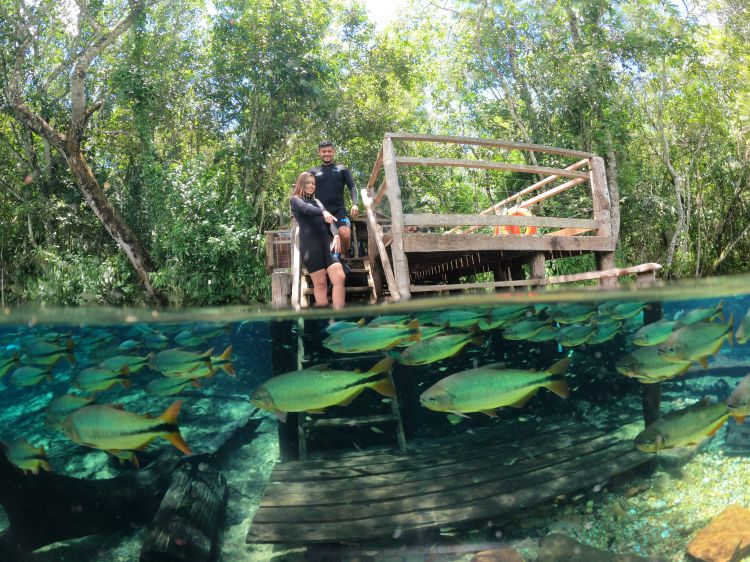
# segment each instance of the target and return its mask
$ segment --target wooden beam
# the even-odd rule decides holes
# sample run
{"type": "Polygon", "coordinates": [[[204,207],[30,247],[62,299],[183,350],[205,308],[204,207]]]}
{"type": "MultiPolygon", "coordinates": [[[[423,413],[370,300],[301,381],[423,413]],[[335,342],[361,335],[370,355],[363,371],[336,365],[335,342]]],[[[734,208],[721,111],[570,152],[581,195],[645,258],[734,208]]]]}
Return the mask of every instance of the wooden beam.
{"type": "Polygon", "coordinates": [[[390,205],[391,215],[391,231],[392,239],[391,254],[393,258],[394,272],[400,298],[406,300],[410,299],[409,287],[410,283],[408,262],[404,248],[403,237],[404,228],[403,223],[403,213],[400,189],[398,178],[395,154],[392,139],[385,137],[383,143],[383,163],[385,171],[385,180],[387,184],[387,194],[390,205]]]}
{"type": "Polygon", "coordinates": [[[545,236],[574,236],[589,232],[598,228],[565,228],[555,231],[546,233],[545,236]]]}
{"type": "Polygon", "coordinates": [[[386,181],[384,179],[378,189],[375,195],[374,200],[374,206],[378,206],[382,200],[386,193],[387,185],[386,181]]]}
{"type": "Polygon", "coordinates": [[[573,282],[577,282],[630,275],[636,275],[649,271],[658,271],[663,267],[659,264],[653,263],[648,263],[628,268],[618,268],[602,271],[595,271],[576,274],[556,276],[542,279],[528,279],[508,281],[443,285],[414,285],[410,288],[412,292],[433,292],[462,289],[516,287],[539,285],[552,285],[573,282]]]}
{"type": "Polygon", "coordinates": [[[521,143],[516,142],[491,139],[486,139],[474,137],[450,136],[429,135],[423,134],[395,133],[386,133],[386,137],[396,140],[459,144],[466,144],[507,149],[512,150],[526,150],[532,152],[540,152],[582,158],[588,158],[594,155],[591,153],[569,149],[553,147],[544,145],[521,143]]]}
{"type": "Polygon", "coordinates": [[[299,227],[296,220],[292,219],[292,231],[291,235],[292,241],[292,276],[291,299],[291,306],[297,310],[301,308],[300,299],[301,271],[301,260],[299,246],[299,227]]]}
{"type": "MultiPolygon", "coordinates": [[[[400,299],[400,295],[396,281],[383,240],[383,234],[376,220],[372,207],[370,198],[366,190],[362,188],[361,193],[362,200],[368,219],[368,230],[371,230],[376,243],[377,250],[380,256],[388,287],[391,297],[396,301],[400,299]]],[[[372,251],[372,247],[368,250],[372,251]]]]}
{"type": "Polygon", "coordinates": [[[382,167],[383,151],[382,144],[377,155],[375,163],[366,187],[369,192],[374,186],[380,171],[382,167]]]}
{"type": "Polygon", "coordinates": [[[457,167],[507,171],[546,175],[553,175],[574,178],[589,179],[589,174],[584,172],[539,166],[501,162],[477,160],[445,158],[405,157],[397,157],[396,164],[401,165],[424,166],[457,167]]]}
{"type": "Polygon", "coordinates": [[[609,252],[614,251],[616,240],[612,237],[584,236],[558,236],[554,237],[513,235],[496,237],[489,235],[474,234],[470,236],[458,235],[447,235],[432,233],[404,233],[403,237],[404,251],[409,252],[445,252],[449,251],[462,252],[494,250],[517,251],[586,251],[609,252]]]}
{"type": "Polygon", "coordinates": [[[594,218],[602,223],[598,232],[598,236],[611,236],[612,232],[611,217],[611,203],[607,184],[605,164],[601,157],[593,157],[591,161],[590,182],[593,202],[594,218]]]}
{"type": "Polygon", "coordinates": [[[576,178],[548,190],[529,199],[520,204],[519,206],[525,208],[531,207],[533,205],[552,197],[586,181],[586,179],[576,178]]]}
{"type": "Polygon", "coordinates": [[[590,230],[599,228],[600,224],[596,220],[552,217],[537,217],[467,214],[404,214],[404,226],[417,226],[421,227],[438,226],[470,225],[487,226],[532,226],[558,228],[570,227],[590,230]]]}

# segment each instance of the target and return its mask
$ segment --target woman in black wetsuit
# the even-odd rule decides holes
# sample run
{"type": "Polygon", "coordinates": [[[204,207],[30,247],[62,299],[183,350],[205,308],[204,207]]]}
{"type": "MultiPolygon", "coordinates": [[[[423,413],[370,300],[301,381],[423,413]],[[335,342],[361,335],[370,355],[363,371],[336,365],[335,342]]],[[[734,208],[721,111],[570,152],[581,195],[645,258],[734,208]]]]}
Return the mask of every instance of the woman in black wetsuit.
{"type": "Polygon", "coordinates": [[[297,177],[291,199],[291,210],[299,225],[300,253],[305,266],[313,281],[316,306],[328,306],[326,274],[332,283],[332,303],[334,308],[342,308],[345,303],[345,274],[341,263],[332,256],[332,251],[338,253],[340,249],[340,242],[338,234],[332,225],[335,219],[314,196],[316,187],[314,174],[304,171],[297,177]],[[335,234],[332,241],[331,234],[335,234]]]}

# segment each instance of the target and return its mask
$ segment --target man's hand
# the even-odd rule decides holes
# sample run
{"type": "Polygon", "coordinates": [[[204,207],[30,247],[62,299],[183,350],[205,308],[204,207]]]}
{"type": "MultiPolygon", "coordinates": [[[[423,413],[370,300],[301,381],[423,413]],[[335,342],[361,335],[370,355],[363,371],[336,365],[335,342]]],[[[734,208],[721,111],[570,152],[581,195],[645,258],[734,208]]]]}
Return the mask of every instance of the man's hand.
{"type": "Polygon", "coordinates": [[[352,205],[351,210],[351,214],[352,218],[354,218],[358,217],[359,213],[359,210],[358,205],[354,204],[356,205],[352,205]]]}

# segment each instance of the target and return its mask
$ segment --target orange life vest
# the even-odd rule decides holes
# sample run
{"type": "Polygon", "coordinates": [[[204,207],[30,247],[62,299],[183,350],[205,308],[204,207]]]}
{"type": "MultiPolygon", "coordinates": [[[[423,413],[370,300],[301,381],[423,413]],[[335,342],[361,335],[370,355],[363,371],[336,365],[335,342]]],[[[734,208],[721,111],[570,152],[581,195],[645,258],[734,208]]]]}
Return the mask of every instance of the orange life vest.
{"type": "MultiPolygon", "coordinates": [[[[507,226],[496,226],[494,230],[496,236],[505,235],[521,235],[521,227],[519,226],[505,225],[507,226]]],[[[530,217],[534,215],[527,209],[517,206],[508,210],[503,214],[506,216],[521,216],[530,217]]],[[[533,235],[537,233],[537,226],[527,226],[522,234],[527,235],[533,235]]]]}

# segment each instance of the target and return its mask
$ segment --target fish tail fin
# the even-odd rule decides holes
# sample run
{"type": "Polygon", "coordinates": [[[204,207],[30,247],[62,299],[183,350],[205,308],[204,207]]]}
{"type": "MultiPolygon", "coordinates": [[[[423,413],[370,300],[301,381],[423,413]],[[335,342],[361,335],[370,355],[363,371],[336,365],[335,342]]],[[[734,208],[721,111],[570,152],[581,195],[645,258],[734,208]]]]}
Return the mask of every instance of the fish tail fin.
{"type": "Polygon", "coordinates": [[[227,364],[222,364],[221,367],[228,375],[232,376],[236,376],[236,372],[232,364],[230,363],[225,363],[227,364]]]}
{"type": "Polygon", "coordinates": [[[130,379],[128,378],[124,378],[120,379],[120,384],[121,384],[123,388],[128,389],[132,386],[132,383],[130,379]]]}
{"type": "MultiPolygon", "coordinates": [[[[484,345],[485,339],[483,335],[476,335],[469,340],[469,341],[475,345],[480,346],[484,345]]],[[[478,328],[476,325],[475,328],[476,326],[478,330],[478,328]]]]}
{"type": "Polygon", "coordinates": [[[213,347],[204,353],[200,355],[201,359],[207,360],[210,362],[211,355],[213,354],[214,349],[213,347]]]}
{"type": "Polygon", "coordinates": [[[169,406],[169,407],[160,417],[165,423],[170,424],[176,424],[177,418],[179,414],[182,404],[182,400],[176,400],[176,401],[169,406]]]}
{"type": "Polygon", "coordinates": [[[236,372],[231,362],[232,356],[232,352],[233,348],[231,345],[227,347],[219,358],[221,368],[230,376],[235,376],[236,372]]]}
{"type": "Polygon", "coordinates": [[[732,312],[728,321],[727,325],[728,333],[727,338],[730,346],[734,346],[734,312],[732,312]]]}
{"type": "Polygon", "coordinates": [[[182,436],[179,431],[175,431],[164,436],[164,438],[168,441],[180,451],[187,455],[192,455],[192,451],[188,445],[184,440],[182,436]]]}
{"type": "Polygon", "coordinates": [[[390,379],[386,377],[378,381],[370,386],[370,388],[383,395],[390,398],[395,398],[396,396],[395,389],[390,379]]]}
{"type": "Polygon", "coordinates": [[[362,318],[355,323],[360,327],[366,326],[365,325],[365,319],[364,317],[362,318]]]}
{"type": "MultiPolygon", "coordinates": [[[[164,438],[179,450],[187,455],[191,455],[192,452],[188,445],[184,440],[178,428],[174,432],[164,435],[164,438]]],[[[166,424],[175,424],[182,404],[182,400],[176,400],[160,417],[166,424]]]]}
{"type": "Polygon", "coordinates": [[[717,315],[720,319],[722,323],[725,319],[724,314],[724,299],[721,299],[717,305],[716,310],[717,308],[717,315]]]}
{"type": "Polygon", "coordinates": [[[398,352],[390,351],[387,356],[372,367],[368,372],[370,374],[377,374],[386,372],[390,371],[395,361],[400,355],[398,352]]]}
{"type": "Polygon", "coordinates": [[[53,472],[51,466],[50,462],[47,460],[41,460],[40,463],[41,468],[45,470],[47,472],[53,472]]]}
{"type": "Polygon", "coordinates": [[[562,398],[569,398],[569,388],[566,382],[563,378],[552,380],[547,386],[547,388],[554,393],[562,398]]]}
{"type": "Polygon", "coordinates": [[[72,365],[76,363],[76,361],[75,356],[71,353],[68,353],[64,354],[65,359],[72,365]]]}
{"type": "Polygon", "coordinates": [[[737,422],[737,423],[744,424],[745,422],[746,415],[733,415],[733,416],[737,422]]]}
{"type": "Polygon", "coordinates": [[[570,357],[566,357],[552,365],[547,371],[550,375],[563,375],[566,371],[570,363],[570,357]]]}
{"type": "Polygon", "coordinates": [[[229,345],[219,357],[219,360],[224,361],[230,362],[232,357],[233,346],[229,345]]]}
{"type": "Polygon", "coordinates": [[[196,379],[192,379],[191,382],[192,386],[193,386],[196,388],[201,388],[200,382],[196,379]]]}
{"type": "Polygon", "coordinates": [[[71,351],[74,347],[74,341],[72,338],[68,338],[65,347],[68,351],[71,351]]]}

